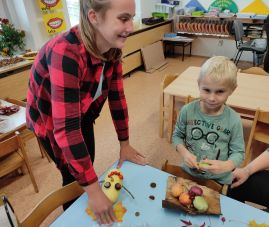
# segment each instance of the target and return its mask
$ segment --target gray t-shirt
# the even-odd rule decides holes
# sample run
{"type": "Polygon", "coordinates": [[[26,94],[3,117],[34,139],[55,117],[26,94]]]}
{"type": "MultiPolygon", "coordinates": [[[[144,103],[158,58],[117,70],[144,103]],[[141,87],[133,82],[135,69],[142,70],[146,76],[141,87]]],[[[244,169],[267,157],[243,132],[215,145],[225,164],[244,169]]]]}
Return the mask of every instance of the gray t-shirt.
{"type": "MultiPolygon", "coordinates": [[[[244,158],[244,140],[242,123],[239,114],[229,107],[225,106],[223,113],[217,116],[211,116],[201,112],[200,107],[199,100],[196,100],[184,106],[181,110],[180,115],[176,123],[173,135],[173,141],[174,145],[182,144],[192,153],[197,157],[197,161],[207,158],[213,160],[232,160],[237,168],[240,165],[244,158]]],[[[220,174],[214,174],[207,172],[203,174],[191,169],[183,163],[182,168],[190,174],[197,177],[207,179],[213,179],[223,184],[230,184],[232,181],[232,177],[231,172],[220,174]]]]}

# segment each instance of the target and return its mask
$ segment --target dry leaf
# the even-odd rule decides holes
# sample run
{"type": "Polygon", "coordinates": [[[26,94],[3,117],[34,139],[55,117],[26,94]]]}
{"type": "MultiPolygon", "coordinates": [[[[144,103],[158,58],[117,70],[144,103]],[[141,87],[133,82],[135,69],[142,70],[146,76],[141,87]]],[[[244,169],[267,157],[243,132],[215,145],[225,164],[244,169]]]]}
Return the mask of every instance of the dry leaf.
{"type": "Polygon", "coordinates": [[[269,227],[269,225],[264,223],[262,224],[257,224],[255,220],[252,220],[248,223],[248,227],[269,227]]]}
{"type": "MultiPolygon", "coordinates": [[[[118,222],[122,222],[123,221],[123,217],[127,210],[123,205],[122,202],[119,202],[114,205],[113,210],[115,214],[116,218],[118,222]]],[[[85,210],[88,215],[94,220],[96,220],[96,217],[91,209],[87,207],[85,210]]]]}

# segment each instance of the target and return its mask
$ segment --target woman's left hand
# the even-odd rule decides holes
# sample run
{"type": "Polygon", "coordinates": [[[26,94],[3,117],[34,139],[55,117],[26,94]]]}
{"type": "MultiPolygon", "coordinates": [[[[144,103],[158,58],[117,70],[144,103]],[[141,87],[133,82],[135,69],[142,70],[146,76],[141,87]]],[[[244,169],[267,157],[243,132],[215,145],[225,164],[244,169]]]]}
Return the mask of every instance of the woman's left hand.
{"type": "Polygon", "coordinates": [[[130,145],[128,141],[124,141],[120,142],[120,158],[117,167],[120,168],[125,160],[127,160],[134,163],[142,165],[144,165],[148,164],[148,162],[144,156],[137,151],[130,145]]]}

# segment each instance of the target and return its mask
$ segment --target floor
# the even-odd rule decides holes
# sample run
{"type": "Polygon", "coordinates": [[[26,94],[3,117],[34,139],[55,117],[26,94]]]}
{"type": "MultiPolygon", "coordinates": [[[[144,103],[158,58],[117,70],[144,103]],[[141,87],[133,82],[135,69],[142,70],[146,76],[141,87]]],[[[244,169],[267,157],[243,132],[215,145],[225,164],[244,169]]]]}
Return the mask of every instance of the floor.
{"type": "MultiPolygon", "coordinates": [[[[189,66],[200,66],[206,59],[202,57],[186,57],[184,63],[176,57],[167,59],[168,63],[166,68],[150,73],[145,73],[143,69],[133,72],[130,77],[124,79],[125,92],[128,104],[129,112],[130,142],[136,149],[146,156],[151,166],[161,168],[162,163],[167,159],[172,163],[177,164],[181,160],[172,145],[167,142],[166,138],[160,138],[158,134],[159,130],[159,106],[160,84],[163,77],[166,73],[181,73],[189,66]]],[[[49,163],[47,159],[41,157],[40,151],[38,149],[37,142],[33,139],[26,144],[32,167],[39,189],[39,193],[35,193],[29,177],[27,174],[23,176],[11,176],[4,179],[0,179],[0,194],[6,194],[12,205],[19,220],[23,219],[39,201],[52,191],[61,187],[61,179],[59,173],[53,163],[49,163]]],[[[100,175],[113,163],[118,159],[119,149],[119,145],[109,111],[106,103],[102,112],[95,125],[96,151],[96,157],[94,165],[97,174],[100,175]]],[[[59,208],[44,222],[42,226],[48,226],[49,223],[63,211],[59,208]]]]}

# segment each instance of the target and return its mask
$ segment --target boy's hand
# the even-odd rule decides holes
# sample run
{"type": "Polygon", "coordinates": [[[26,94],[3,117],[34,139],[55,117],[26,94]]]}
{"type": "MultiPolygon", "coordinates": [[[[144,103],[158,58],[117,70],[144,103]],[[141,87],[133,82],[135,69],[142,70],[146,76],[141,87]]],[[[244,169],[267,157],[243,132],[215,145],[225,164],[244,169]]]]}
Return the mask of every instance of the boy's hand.
{"type": "Polygon", "coordinates": [[[210,172],[214,174],[219,174],[231,171],[234,169],[234,165],[233,161],[229,160],[225,161],[215,160],[213,160],[206,159],[201,162],[208,164],[209,165],[199,165],[199,169],[210,172]]]}
{"type": "Polygon", "coordinates": [[[192,168],[199,169],[198,165],[197,164],[197,157],[187,150],[184,153],[183,151],[182,157],[184,162],[188,167],[192,168]]]}

